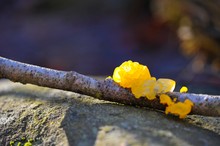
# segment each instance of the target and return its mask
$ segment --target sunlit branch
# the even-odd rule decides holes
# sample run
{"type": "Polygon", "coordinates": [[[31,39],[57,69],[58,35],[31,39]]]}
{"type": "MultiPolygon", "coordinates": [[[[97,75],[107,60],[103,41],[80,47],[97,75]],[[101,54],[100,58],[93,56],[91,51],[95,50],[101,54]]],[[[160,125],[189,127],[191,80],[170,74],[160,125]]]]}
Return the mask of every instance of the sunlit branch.
{"type": "MultiPolygon", "coordinates": [[[[95,79],[78,73],[73,71],[62,71],[41,67],[27,64],[0,57],[0,78],[6,78],[10,80],[15,82],[19,82],[24,84],[28,83],[46,87],[54,88],[71,91],[83,94],[92,96],[99,99],[104,100],[111,101],[124,104],[126,105],[130,105],[142,107],[148,107],[160,110],[164,110],[166,106],[160,104],[159,97],[151,101],[146,98],[142,98],[138,99],[133,96],[129,89],[125,89],[119,86],[112,80],[108,79],[101,81],[95,79]]],[[[194,102],[194,105],[191,113],[194,114],[209,116],[220,116],[220,96],[205,95],[199,94],[183,93],[171,92],[173,93],[168,93],[172,98],[176,98],[180,101],[184,101],[185,99],[189,99],[194,102]]]]}

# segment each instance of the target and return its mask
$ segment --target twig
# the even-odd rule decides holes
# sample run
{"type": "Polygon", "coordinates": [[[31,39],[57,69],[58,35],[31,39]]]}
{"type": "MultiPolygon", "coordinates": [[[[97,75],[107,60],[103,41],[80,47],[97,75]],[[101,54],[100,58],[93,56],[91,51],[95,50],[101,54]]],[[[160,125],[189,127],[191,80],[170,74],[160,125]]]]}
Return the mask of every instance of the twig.
{"type": "MultiPolygon", "coordinates": [[[[67,71],[60,71],[46,68],[27,64],[0,57],[0,78],[6,78],[12,81],[16,82],[20,82],[24,84],[29,83],[37,85],[65,90],[71,91],[88,95],[92,96],[99,99],[121,103],[126,105],[130,105],[142,107],[149,107],[160,110],[164,110],[165,106],[159,103],[159,97],[151,101],[146,98],[142,98],[138,99],[133,96],[129,89],[125,89],[119,86],[110,79],[105,80],[103,81],[99,81],[90,77],[83,75],[73,71],[65,72],[67,71]]],[[[182,93],[173,92],[168,94],[173,98],[178,98],[176,99],[183,102],[187,98],[194,102],[194,105],[191,113],[194,114],[209,116],[220,116],[220,96],[215,96],[198,94],[182,93]]]]}

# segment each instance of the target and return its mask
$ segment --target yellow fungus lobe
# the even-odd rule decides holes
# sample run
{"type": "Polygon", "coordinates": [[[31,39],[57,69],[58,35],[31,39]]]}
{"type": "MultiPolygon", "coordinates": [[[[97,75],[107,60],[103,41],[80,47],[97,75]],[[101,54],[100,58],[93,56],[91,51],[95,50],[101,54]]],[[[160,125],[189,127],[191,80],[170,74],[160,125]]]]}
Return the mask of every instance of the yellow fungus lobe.
{"type": "Polygon", "coordinates": [[[155,92],[160,93],[173,92],[173,91],[175,88],[176,82],[175,81],[170,79],[169,79],[162,78],[158,79],[156,83],[155,87],[154,91],[155,89],[155,92]]]}
{"type": "Polygon", "coordinates": [[[189,90],[188,89],[186,86],[183,86],[182,88],[181,86],[180,93],[185,93],[189,90]]]}
{"type": "Polygon", "coordinates": [[[140,80],[136,82],[132,85],[131,90],[134,95],[136,98],[140,98],[141,96],[144,97],[149,98],[147,99],[152,100],[156,98],[156,92],[155,94],[154,89],[156,82],[156,78],[152,77],[152,78],[145,80],[140,80]]]}
{"type": "Polygon", "coordinates": [[[183,102],[179,102],[171,105],[167,107],[166,108],[165,112],[166,114],[170,113],[176,115],[178,115],[181,119],[186,117],[186,115],[190,113],[193,105],[192,101],[191,101],[188,99],[187,99],[183,102]]]}
{"type": "Polygon", "coordinates": [[[167,105],[166,110],[165,108],[165,113],[168,114],[168,113],[173,114],[179,116],[179,118],[185,118],[187,114],[189,114],[191,111],[193,104],[193,102],[188,99],[187,99],[183,102],[179,102],[175,103],[176,101],[176,100],[175,98],[172,102],[172,100],[168,95],[164,94],[160,95],[160,103],[163,104],[167,105]]]}
{"type": "Polygon", "coordinates": [[[142,65],[137,62],[133,62],[130,60],[123,63],[118,67],[115,68],[113,75],[113,80],[121,86],[125,88],[131,88],[134,83],[140,81],[146,80],[150,78],[151,78],[150,72],[149,71],[147,67],[147,66],[142,65]]]}
{"type": "Polygon", "coordinates": [[[169,96],[165,94],[161,94],[160,97],[160,103],[162,104],[169,105],[167,106],[174,104],[174,103],[169,96]]]}

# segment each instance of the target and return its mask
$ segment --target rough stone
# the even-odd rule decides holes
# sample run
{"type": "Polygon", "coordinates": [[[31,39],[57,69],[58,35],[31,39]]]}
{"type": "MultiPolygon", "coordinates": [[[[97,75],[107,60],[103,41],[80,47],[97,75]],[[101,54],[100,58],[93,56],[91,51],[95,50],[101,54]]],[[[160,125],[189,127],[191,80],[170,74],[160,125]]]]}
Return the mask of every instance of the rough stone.
{"type": "Polygon", "coordinates": [[[150,145],[159,146],[171,145],[176,146],[208,146],[206,145],[215,146],[220,145],[220,117],[207,117],[195,115],[190,115],[185,119],[181,120],[173,116],[168,116],[161,112],[150,109],[127,106],[111,102],[98,100],[91,97],[71,92],[48,88],[27,84],[26,86],[19,83],[15,83],[5,80],[0,80],[0,146],[9,145],[10,142],[14,141],[15,145],[19,142],[23,143],[33,138],[33,145],[41,146],[45,145],[72,146],[89,146],[93,145],[100,146],[110,146],[114,145],[125,146],[137,146],[142,145],[146,146],[150,145]]]}

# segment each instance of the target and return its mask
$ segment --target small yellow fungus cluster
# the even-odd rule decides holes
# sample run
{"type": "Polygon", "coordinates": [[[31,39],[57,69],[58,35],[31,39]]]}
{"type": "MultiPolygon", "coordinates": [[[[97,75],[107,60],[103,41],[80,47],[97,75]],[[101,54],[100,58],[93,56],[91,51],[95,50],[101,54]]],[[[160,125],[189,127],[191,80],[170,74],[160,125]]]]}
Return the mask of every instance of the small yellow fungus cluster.
{"type": "Polygon", "coordinates": [[[188,89],[186,86],[183,86],[182,88],[181,86],[180,93],[185,93],[189,90],[188,89]]]}
{"type": "MultiPolygon", "coordinates": [[[[161,78],[157,80],[156,79],[155,77],[151,77],[148,67],[137,62],[133,62],[130,60],[123,63],[118,67],[115,68],[112,79],[117,83],[124,88],[130,88],[132,93],[136,98],[145,97],[149,100],[152,100],[156,98],[156,95],[161,94],[160,97],[160,103],[163,104],[167,105],[165,113],[167,114],[170,113],[176,115],[177,115],[181,118],[183,118],[190,112],[193,105],[191,101],[187,99],[183,102],[176,102],[177,99],[172,100],[168,95],[162,93],[172,92],[174,90],[176,83],[174,80],[169,79],[161,78]]],[[[180,92],[187,92],[188,89],[185,86],[181,88],[180,92]]],[[[107,77],[110,78],[112,77],[107,77]]]]}
{"type": "Polygon", "coordinates": [[[133,93],[136,98],[145,97],[146,97],[150,100],[152,100],[156,98],[156,94],[161,93],[171,92],[174,90],[175,86],[175,81],[174,81],[170,79],[161,79],[163,78],[156,80],[156,78],[155,77],[151,77],[148,67],[138,63],[139,62],[133,62],[129,60],[121,64],[120,66],[115,68],[113,75],[113,80],[121,86],[125,88],[131,88],[132,93],[133,93]]]}
{"type": "Polygon", "coordinates": [[[181,118],[185,118],[187,114],[189,114],[191,111],[192,105],[193,107],[193,102],[188,99],[187,99],[183,102],[177,102],[177,104],[175,100],[172,101],[172,100],[169,96],[165,94],[161,94],[160,97],[160,103],[163,104],[167,105],[166,110],[165,108],[165,112],[166,114],[170,113],[176,115],[178,115],[180,119],[181,118]]]}
{"type": "Polygon", "coordinates": [[[147,67],[147,66],[142,65],[137,62],[133,62],[129,60],[123,63],[118,67],[115,68],[113,75],[113,80],[118,83],[123,87],[126,88],[131,88],[137,81],[144,80],[150,79],[151,77],[150,73],[147,67]]]}

